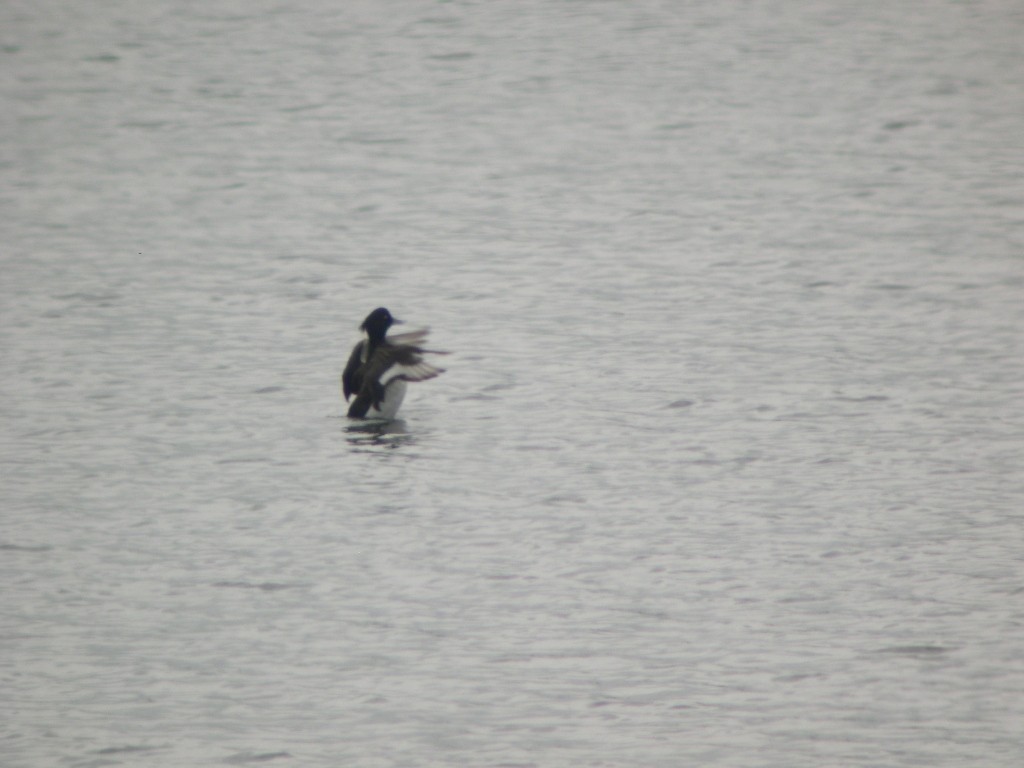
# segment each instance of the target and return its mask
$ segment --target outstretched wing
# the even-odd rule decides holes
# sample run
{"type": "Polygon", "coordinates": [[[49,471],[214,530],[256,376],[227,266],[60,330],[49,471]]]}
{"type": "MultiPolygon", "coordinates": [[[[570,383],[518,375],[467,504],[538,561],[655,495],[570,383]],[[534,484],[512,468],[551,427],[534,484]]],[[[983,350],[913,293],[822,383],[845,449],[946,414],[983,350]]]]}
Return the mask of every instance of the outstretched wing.
{"type": "MultiPolygon", "coordinates": [[[[364,368],[364,382],[374,381],[385,387],[392,381],[400,379],[409,382],[424,381],[435,377],[445,370],[425,361],[422,354],[429,352],[437,355],[446,353],[425,350],[415,344],[405,343],[396,344],[390,337],[375,350],[364,368]]],[[[420,341],[425,337],[426,331],[418,332],[420,341]]],[[[412,336],[412,334],[403,334],[400,336],[412,336]]]]}

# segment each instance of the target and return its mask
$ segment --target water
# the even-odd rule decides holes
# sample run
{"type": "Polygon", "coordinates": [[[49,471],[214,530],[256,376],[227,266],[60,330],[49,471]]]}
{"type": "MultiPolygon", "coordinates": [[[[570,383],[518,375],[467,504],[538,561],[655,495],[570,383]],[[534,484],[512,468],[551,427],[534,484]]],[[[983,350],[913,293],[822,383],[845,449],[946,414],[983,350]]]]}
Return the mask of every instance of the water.
{"type": "Polygon", "coordinates": [[[0,9],[2,219],[2,582],[0,742],[4,766],[183,766],[260,763],[312,766],[1017,766],[1024,744],[1023,386],[1024,18],[1015,3],[969,3],[344,3],[32,3],[0,9]],[[363,315],[378,304],[432,331],[449,372],[410,389],[399,424],[361,431],[345,420],[336,382],[363,315]]]}

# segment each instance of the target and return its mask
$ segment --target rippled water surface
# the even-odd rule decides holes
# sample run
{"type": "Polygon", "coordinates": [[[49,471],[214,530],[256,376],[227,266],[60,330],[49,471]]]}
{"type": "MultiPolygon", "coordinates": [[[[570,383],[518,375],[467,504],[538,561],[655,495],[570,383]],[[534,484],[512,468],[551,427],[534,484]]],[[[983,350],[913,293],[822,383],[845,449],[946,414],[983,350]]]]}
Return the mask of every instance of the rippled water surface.
{"type": "Polygon", "coordinates": [[[4,766],[184,766],[261,763],[310,766],[1018,766],[1024,749],[1024,14],[1015,2],[825,2],[63,3],[46,0],[0,8],[0,260],[2,528],[0,532],[0,747],[4,766]],[[400,423],[363,430],[345,420],[336,380],[363,315],[382,303],[450,351],[443,377],[410,387],[400,423]]]}

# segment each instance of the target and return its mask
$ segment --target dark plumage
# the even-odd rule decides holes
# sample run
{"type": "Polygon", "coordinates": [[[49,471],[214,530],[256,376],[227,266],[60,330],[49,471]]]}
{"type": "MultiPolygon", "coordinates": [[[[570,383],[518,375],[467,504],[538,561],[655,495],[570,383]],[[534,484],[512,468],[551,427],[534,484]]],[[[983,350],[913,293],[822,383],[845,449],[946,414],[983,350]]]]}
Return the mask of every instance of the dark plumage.
{"type": "Polygon", "coordinates": [[[423,354],[447,354],[442,352],[423,349],[421,345],[428,333],[426,329],[388,336],[387,332],[393,324],[398,323],[384,307],[371,311],[359,328],[366,332],[366,338],[355,345],[342,374],[342,390],[346,400],[356,395],[348,410],[348,417],[393,418],[404,397],[406,383],[428,380],[440,374],[444,370],[424,360],[423,354]]]}

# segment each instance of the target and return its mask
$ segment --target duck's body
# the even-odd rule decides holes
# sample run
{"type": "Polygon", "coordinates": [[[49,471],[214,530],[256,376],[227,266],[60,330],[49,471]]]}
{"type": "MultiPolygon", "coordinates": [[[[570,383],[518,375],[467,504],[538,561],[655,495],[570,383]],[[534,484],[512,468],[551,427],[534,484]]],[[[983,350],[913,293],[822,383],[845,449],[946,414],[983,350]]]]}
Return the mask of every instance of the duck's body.
{"type": "Polygon", "coordinates": [[[341,378],[342,388],[346,402],[354,393],[355,397],[348,410],[348,417],[358,418],[393,419],[404,398],[408,382],[424,381],[438,376],[443,370],[424,360],[423,355],[432,352],[421,347],[429,331],[421,330],[388,336],[387,331],[393,323],[398,323],[385,308],[378,308],[369,315],[360,327],[366,334],[366,338],[357,343],[353,349],[341,378]]]}

